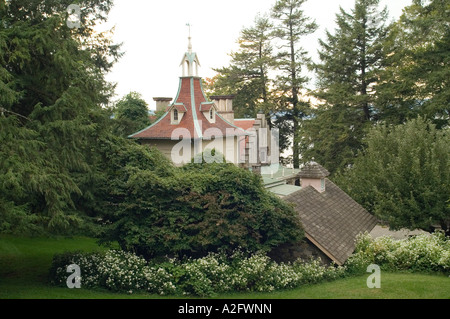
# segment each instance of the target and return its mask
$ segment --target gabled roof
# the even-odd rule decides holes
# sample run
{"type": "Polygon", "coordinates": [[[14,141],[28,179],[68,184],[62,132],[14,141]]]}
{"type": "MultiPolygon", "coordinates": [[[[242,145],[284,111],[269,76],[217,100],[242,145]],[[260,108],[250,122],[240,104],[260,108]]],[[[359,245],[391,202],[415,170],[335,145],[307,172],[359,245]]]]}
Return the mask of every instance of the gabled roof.
{"type": "MultiPolygon", "coordinates": [[[[181,77],[179,83],[179,87],[177,96],[164,115],[156,122],[150,126],[136,133],[129,136],[130,138],[141,139],[171,139],[175,129],[185,129],[179,131],[186,136],[189,131],[190,139],[210,139],[214,136],[215,137],[238,136],[249,135],[245,130],[228,122],[216,112],[215,123],[210,123],[203,113],[205,108],[212,107],[212,102],[208,101],[204,95],[201,82],[201,77],[181,77]],[[174,105],[179,111],[186,109],[186,111],[179,124],[171,124],[171,117],[169,112],[174,105]]],[[[178,139],[179,135],[174,138],[178,139]]]]}
{"type": "Polygon", "coordinates": [[[343,264],[353,252],[355,248],[355,239],[358,234],[366,231],[370,232],[375,226],[377,222],[376,218],[369,213],[336,185],[326,178],[325,192],[321,193],[311,186],[306,187],[285,197],[284,200],[293,203],[296,211],[299,215],[305,231],[306,237],[332,260],[339,265],[343,264]]]}
{"type": "Polygon", "coordinates": [[[200,104],[200,111],[203,112],[207,112],[211,110],[212,109],[216,109],[215,106],[216,105],[212,102],[204,102],[200,104]]]}
{"type": "Polygon", "coordinates": [[[178,112],[182,113],[186,113],[187,111],[186,106],[185,108],[184,104],[180,103],[177,103],[173,104],[174,105],[168,107],[166,111],[167,112],[171,110],[173,108],[177,110],[178,112]]]}

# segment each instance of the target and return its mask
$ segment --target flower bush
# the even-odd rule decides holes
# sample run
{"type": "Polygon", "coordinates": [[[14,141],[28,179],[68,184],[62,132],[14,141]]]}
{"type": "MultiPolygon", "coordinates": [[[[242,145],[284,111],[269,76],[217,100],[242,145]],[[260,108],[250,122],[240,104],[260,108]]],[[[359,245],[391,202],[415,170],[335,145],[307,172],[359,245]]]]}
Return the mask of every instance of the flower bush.
{"type": "Polygon", "coordinates": [[[202,296],[210,296],[214,294],[235,291],[249,291],[268,292],[280,289],[288,289],[311,283],[338,278],[344,275],[344,268],[331,266],[325,267],[317,260],[306,262],[300,260],[293,263],[276,263],[263,253],[248,255],[237,249],[230,257],[223,253],[210,253],[206,257],[195,259],[170,259],[165,262],[154,264],[131,253],[113,250],[103,253],[67,253],[55,256],[51,268],[51,277],[54,284],[65,285],[68,274],[66,270],[68,265],[75,264],[80,265],[82,288],[101,287],[111,290],[132,293],[138,291],[144,291],[164,295],[178,294],[202,296]]]}
{"type": "Polygon", "coordinates": [[[395,240],[390,237],[385,236],[373,239],[367,233],[359,236],[354,254],[346,262],[347,271],[350,273],[366,272],[366,267],[370,264],[378,264],[383,270],[397,271],[401,270],[418,271],[427,271],[450,272],[450,239],[440,232],[436,232],[430,235],[420,235],[401,240],[395,240]]]}
{"type": "Polygon", "coordinates": [[[103,287],[111,290],[131,293],[141,291],[164,295],[193,295],[206,297],[218,293],[237,291],[248,291],[269,292],[282,289],[291,289],[304,285],[333,280],[355,274],[365,273],[369,264],[378,264],[383,270],[394,271],[402,270],[450,272],[450,240],[441,233],[435,233],[429,236],[422,235],[403,240],[394,240],[389,237],[372,238],[367,234],[359,236],[354,254],[349,258],[344,266],[323,265],[319,259],[312,259],[308,261],[298,260],[292,263],[276,263],[263,253],[247,254],[238,249],[230,255],[223,253],[211,253],[202,258],[168,259],[163,262],[150,262],[129,252],[110,250],[103,253],[67,253],[55,256],[51,268],[51,277],[54,284],[65,285],[68,274],[66,270],[68,265],[77,264],[81,270],[81,283],[83,287],[103,287]]]}

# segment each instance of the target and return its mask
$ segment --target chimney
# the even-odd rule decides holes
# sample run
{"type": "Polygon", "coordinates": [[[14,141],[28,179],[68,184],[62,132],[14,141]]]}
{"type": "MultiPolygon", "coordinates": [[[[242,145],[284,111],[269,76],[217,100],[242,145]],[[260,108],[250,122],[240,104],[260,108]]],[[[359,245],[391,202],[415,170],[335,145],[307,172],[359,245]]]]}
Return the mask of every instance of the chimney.
{"type": "Polygon", "coordinates": [[[266,118],[264,113],[261,109],[257,115],[254,126],[257,131],[258,137],[259,162],[266,165],[270,165],[269,157],[270,155],[270,149],[271,135],[266,118]]]}
{"type": "Polygon", "coordinates": [[[325,192],[325,178],[331,174],[327,170],[317,163],[312,161],[304,165],[299,174],[301,187],[303,188],[309,186],[313,187],[320,193],[325,192]]]}
{"type": "Polygon", "coordinates": [[[234,118],[233,103],[234,95],[223,95],[219,96],[211,96],[210,98],[215,104],[218,110],[218,113],[227,121],[232,124],[234,124],[234,118]]]}
{"type": "Polygon", "coordinates": [[[154,97],[153,99],[156,103],[156,112],[162,111],[166,111],[166,110],[170,104],[170,103],[172,100],[172,98],[164,97],[154,97]]]}

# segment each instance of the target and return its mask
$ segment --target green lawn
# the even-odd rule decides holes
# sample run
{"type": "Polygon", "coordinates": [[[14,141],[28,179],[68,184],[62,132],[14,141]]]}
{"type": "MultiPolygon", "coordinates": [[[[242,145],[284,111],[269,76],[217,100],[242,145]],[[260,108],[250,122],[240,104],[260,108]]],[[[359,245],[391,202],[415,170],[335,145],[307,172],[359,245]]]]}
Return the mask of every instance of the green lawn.
{"type": "MultiPolygon", "coordinates": [[[[81,237],[56,239],[40,238],[21,238],[10,236],[0,236],[0,299],[34,299],[38,298],[53,299],[84,299],[173,298],[144,294],[135,294],[131,295],[114,293],[104,290],[71,289],[52,286],[48,284],[47,275],[54,254],[73,250],[93,251],[105,249],[97,245],[94,239],[81,237]]],[[[450,299],[450,280],[447,276],[439,275],[399,273],[391,273],[381,272],[381,289],[369,289],[366,285],[367,276],[358,276],[310,286],[306,286],[295,289],[270,293],[237,293],[220,295],[215,297],[221,299],[450,299]]]]}

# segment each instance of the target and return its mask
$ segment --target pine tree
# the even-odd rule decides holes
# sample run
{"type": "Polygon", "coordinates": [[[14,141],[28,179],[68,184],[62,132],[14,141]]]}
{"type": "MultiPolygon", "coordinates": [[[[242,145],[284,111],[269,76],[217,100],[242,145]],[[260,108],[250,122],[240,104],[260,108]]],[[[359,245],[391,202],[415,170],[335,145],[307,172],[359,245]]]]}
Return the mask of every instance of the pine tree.
{"type": "Polygon", "coordinates": [[[236,117],[255,117],[257,112],[262,110],[269,116],[272,110],[271,97],[269,72],[274,68],[273,57],[273,49],[271,43],[272,24],[267,17],[259,15],[255,18],[253,26],[243,29],[238,40],[239,46],[239,51],[231,53],[231,61],[229,66],[215,69],[218,74],[213,78],[211,83],[207,86],[208,95],[226,95],[231,94],[235,95],[234,109],[236,117]]]}
{"type": "Polygon", "coordinates": [[[388,58],[387,69],[382,73],[380,86],[379,103],[381,110],[381,117],[384,121],[394,123],[401,123],[418,115],[426,116],[434,121],[440,128],[449,124],[450,114],[450,87],[449,83],[450,75],[450,27],[449,2],[442,0],[432,0],[428,1],[414,0],[412,4],[404,9],[403,14],[395,24],[385,48],[388,58]]]}
{"type": "Polygon", "coordinates": [[[371,121],[375,120],[378,112],[375,108],[375,102],[377,81],[385,59],[383,47],[389,28],[386,24],[388,14],[386,8],[378,12],[379,0],[356,0],[354,8],[349,14],[341,8],[336,17],[337,28],[333,34],[327,31],[325,40],[320,40],[319,63],[313,64],[318,78],[315,96],[325,103],[316,111],[312,110],[311,119],[305,122],[302,128],[303,155],[305,161],[315,158],[333,172],[352,163],[358,149],[362,148],[362,139],[371,121]]]}
{"type": "MultiPolygon", "coordinates": [[[[98,131],[105,116],[102,106],[107,104],[112,94],[113,86],[103,78],[120,55],[119,46],[112,43],[109,35],[95,33],[94,26],[105,19],[111,7],[111,1],[90,0],[78,2],[80,9],[79,28],[69,28],[67,8],[72,1],[36,0],[29,1],[15,0],[6,2],[2,0],[0,4],[0,113],[2,124],[0,159],[1,164],[0,179],[4,183],[0,198],[1,211],[6,212],[13,206],[15,212],[21,211],[26,220],[34,220],[34,226],[61,232],[80,220],[75,213],[74,199],[81,195],[84,186],[80,174],[92,174],[89,157],[98,131]]],[[[3,224],[5,230],[12,227],[3,224]]]]}
{"type": "Polygon", "coordinates": [[[299,96],[301,92],[308,80],[302,73],[302,66],[310,61],[305,50],[300,46],[300,42],[303,37],[312,33],[317,29],[316,23],[306,16],[302,10],[302,6],[306,0],[278,0],[272,9],[272,17],[276,20],[275,31],[275,37],[281,44],[281,48],[277,56],[277,69],[280,73],[277,77],[275,85],[280,96],[278,100],[280,107],[280,116],[283,122],[288,121],[292,123],[293,143],[293,161],[294,167],[299,167],[300,161],[299,132],[300,123],[305,115],[304,109],[306,105],[300,101],[299,96]]]}

